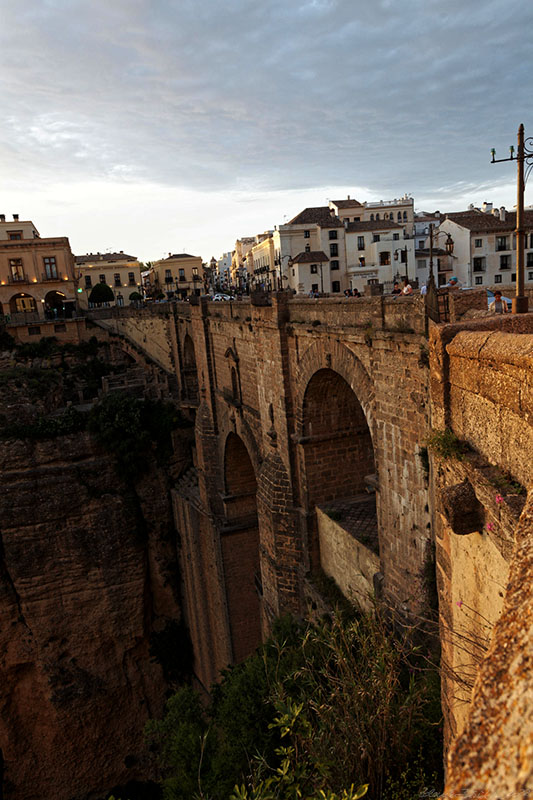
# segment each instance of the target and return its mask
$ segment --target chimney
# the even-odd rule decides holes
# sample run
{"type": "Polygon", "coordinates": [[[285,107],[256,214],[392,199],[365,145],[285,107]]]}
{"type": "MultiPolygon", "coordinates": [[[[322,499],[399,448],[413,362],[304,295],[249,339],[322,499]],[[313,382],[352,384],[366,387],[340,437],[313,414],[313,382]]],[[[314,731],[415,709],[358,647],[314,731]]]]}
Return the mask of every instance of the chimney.
{"type": "Polygon", "coordinates": [[[172,255],[169,251],[168,256],[168,258],[171,258],[171,254],[172,255]]]}
{"type": "Polygon", "coordinates": [[[350,200],[351,199],[350,195],[347,195],[347,200],[350,200]]]}
{"type": "Polygon", "coordinates": [[[5,222],[5,214],[0,214],[0,222],[5,222]]]}
{"type": "Polygon", "coordinates": [[[500,221],[504,222],[506,218],[506,211],[505,207],[501,206],[499,210],[499,217],[500,221]]]}
{"type": "Polygon", "coordinates": [[[437,210],[434,215],[436,219],[440,219],[440,212],[441,211],[437,210]]]}
{"type": "Polygon", "coordinates": [[[482,212],[485,213],[490,214],[492,211],[492,203],[487,203],[489,202],[484,201],[482,205],[482,212]]]}
{"type": "Polygon", "coordinates": [[[13,221],[19,221],[19,214],[15,214],[14,212],[13,217],[13,221]]]}

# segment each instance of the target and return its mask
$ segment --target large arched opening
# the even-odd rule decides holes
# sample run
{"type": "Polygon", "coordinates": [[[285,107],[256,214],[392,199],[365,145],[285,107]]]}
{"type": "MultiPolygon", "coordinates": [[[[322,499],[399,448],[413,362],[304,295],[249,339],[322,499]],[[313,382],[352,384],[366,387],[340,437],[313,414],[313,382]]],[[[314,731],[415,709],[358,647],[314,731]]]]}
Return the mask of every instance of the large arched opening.
{"type": "Polygon", "coordinates": [[[222,531],[221,540],[226,595],[233,657],[235,662],[241,661],[253,652],[261,642],[261,621],[260,596],[261,588],[259,550],[259,535],[257,515],[257,482],[254,468],[246,447],[241,438],[230,432],[226,441],[224,460],[226,525],[222,531]]]}
{"type": "Polygon", "coordinates": [[[10,300],[10,311],[12,314],[19,313],[33,313],[37,311],[36,301],[31,295],[24,293],[19,293],[12,296],[10,300]]]}
{"type": "Polygon", "coordinates": [[[65,293],[53,290],[48,292],[45,296],[45,309],[47,316],[52,315],[53,317],[62,316],[64,311],[65,297],[65,293]]]}
{"type": "Polygon", "coordinates": [[[356,395],[345,379],[332,369],[324,368],[314,373],[307,386],[304,396],[302,414],[301,458],[304,498],[309,520],[309,552],[312,570],[321,566],[339,582],[339,577],[324,565],[328,557],[337,562],[335,569],[340,574],[343,569],[343,562],[352,558],[355,566],[367,552],[376,556],[369,567],[366,584],[372,586],[373,573],[379,570],[379,555],[376,504],[376,472],[372,439],[364,411],[356,395]],[[330,535],[337,541],[325,540],[319,525],[321,518],[330,535]],[[327,557],[325,552],[326,546],[333,549],[327,557]],[[339,555],[342,547],[344,555],[339,555]]]}
{"type": "Polygon", "coordinates": [[[191,337],[187,332],[183,342],[183,389],[184,399],[193,402],[198,402],[198,382],[196,361],[194,344],[191,337]]]}

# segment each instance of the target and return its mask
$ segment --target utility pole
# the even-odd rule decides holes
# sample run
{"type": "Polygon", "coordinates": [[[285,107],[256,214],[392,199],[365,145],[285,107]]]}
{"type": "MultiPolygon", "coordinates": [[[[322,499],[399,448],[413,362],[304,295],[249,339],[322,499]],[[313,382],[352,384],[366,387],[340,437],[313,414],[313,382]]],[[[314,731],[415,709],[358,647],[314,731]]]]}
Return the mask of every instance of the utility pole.
{"type": "MultiPolygon", "coordinates": [[[[533,150],[528,150],[525,145],[524,134],[524,125],[520,124],[518,131],[518,144],[516,156],[513,145],[509,147],[510,157],[503,159],[495,159],[495,149],[491,150],[492,159],[491,163],[497,163],[516,160],[517,164],[517,195],[516,218],[516,294],[512,301],[512,314],[528,313],[528,298],[525,294],[524,270],[525,256],[524,246],[525,242],[524,235],[524,198],[525,186],[533,165],[533,150]],[[524,176],[524,165],[527,161],[527,176],[524,176]]],[[[528,143],[533,143],[533,139],[529,136],[528,143]]]]}

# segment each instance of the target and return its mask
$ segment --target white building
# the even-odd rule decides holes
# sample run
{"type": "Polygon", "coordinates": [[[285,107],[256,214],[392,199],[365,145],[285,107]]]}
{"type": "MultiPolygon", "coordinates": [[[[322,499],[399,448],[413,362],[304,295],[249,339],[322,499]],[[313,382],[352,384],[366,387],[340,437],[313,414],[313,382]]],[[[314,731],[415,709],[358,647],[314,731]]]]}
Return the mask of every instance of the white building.
{"type": "MultiPolygon", "coordinates": [[[[484,203],[481,209],[472,207],[467,211],[447,214],[439,229],[450,234],[454,242],[454,254],[455,260],[454,273],[465,286],[490,286],[501,284],[503,288],[515,288],[516,280],[516,212],[507,212],[504,207],[493,209],[492,204],[484,203]]],[[[526,255],[525,260],[525,282],[533,282],[533,210],[526,210],[524,214],[526,255]]]]}

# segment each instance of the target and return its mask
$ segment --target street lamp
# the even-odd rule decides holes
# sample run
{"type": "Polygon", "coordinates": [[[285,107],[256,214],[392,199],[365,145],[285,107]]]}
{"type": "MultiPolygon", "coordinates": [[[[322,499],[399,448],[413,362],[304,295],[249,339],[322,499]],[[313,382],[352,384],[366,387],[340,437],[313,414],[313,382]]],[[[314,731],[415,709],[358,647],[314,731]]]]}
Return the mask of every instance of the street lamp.
{"type": "Polygon", "coordinates": [[[409,283],[408,274],[408,249],[406,244],[403,248],[397,248],[394,252],[394,260],[398,262],[398,253],[405,253],[405,260],[400,263],[405,263],[405,271],[406,269],[405,277],[409,283]]]}
{"type": "MultiPolygon", "coordinates": [[[[524,231],[524,199],[525,185],[533,167],[533,150],[526,148],[524,140],[524,125],[520,124],[518,131],[518,149],[515,156],[514,146],[509,147],[510,155],[507,159],[495,159],[496,149],[491,149],[492,163],[497,163],[516,160],[517,164],[517,201],[516,224],[516,294],[512,301],[512,314],[528,313],[528,298],[525,294],[524,287],[524,246],[525,242],[524,231]],[[524,176],[524,163],[528,164],[525,177],[524,176]]],[[[533,137],[528,137],[527,142],[530,149],[533,145],[533,137]]]]}
{"type": "Polygon", "coordinates": [[[292,255],[286,254],[282,256],[275,259],[275,263],[279,268],[280,276],[278,280],[278,289],[283,289],[283,280],[289,280],[289,276],[283,273],[283,260],[287,258],[287,266],[290,270],[293,264],[292,255]]]}
{"type": "Polygon", "coordinates": [[[433,269],[433,242],[438,239],[439,236],[446,234],[447,238],[444,244],[445,249],[448,255],[453,255],[454,246],[454,242],[449,232],[443,231],[439,231],[434,235],[434,224],[430,223],[429,227],[430,243],[429,279],[428,280],[428,284],[432,283],[435,287],[435,281],[433,269]]]}

